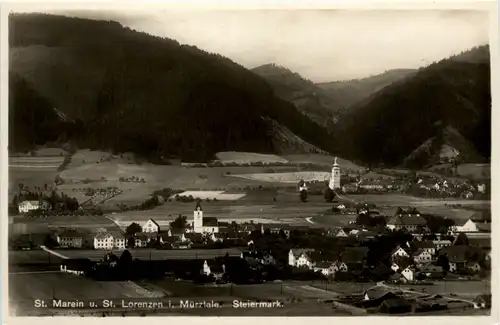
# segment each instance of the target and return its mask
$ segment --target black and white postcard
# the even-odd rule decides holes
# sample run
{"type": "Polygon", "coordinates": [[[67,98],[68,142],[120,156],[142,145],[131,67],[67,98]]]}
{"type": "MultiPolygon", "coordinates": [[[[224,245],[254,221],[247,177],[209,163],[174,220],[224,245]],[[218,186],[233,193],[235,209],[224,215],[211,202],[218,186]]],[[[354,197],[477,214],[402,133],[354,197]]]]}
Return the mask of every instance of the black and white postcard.
{"type": "Polygon", "coordinates": [[[93,7],[63,5],[38,5],[2,5],[2,162],[4,168],[2,205],[6,232],[4,269],[9,318],[56,316],[95,317],[237,316],[312,317],[372,317],[471,316],[474,323],[494,324],[500,304],[494,294],[498,278],[492,210],[494,164],[492,126],[494,68],[499,43],[493,31],[499,14],[490,5],[431,7],[346,7],[256,8],[149,5],[93,7]]]}

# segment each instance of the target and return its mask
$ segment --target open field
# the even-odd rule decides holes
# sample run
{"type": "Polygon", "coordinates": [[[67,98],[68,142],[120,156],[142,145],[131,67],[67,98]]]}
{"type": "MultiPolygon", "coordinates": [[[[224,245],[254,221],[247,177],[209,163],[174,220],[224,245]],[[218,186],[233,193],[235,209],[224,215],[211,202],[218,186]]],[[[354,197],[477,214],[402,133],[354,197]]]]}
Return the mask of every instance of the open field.
{"type": "Polygon", "coordinates": [[[215,155],[219,161],[223,163],[234,163],[238,164],[257,163],[269,164],[272,163],[288,163],[288,160],[279,156],[270,154],[263,154],[247,152],[220,152],[215,155]]]}
{"type": "Polygon", "coordinates": [[[184,191],[186,192],[179,193],[171,196],[172,199],[176,197],[177,195],[187,197],[191,196],[194,198],[198,198],[204,200],[208,199],[212,200],[214,199],[224,201],[234,201],[239,199],[245,196],[245,193],[226,193],[223,191],[184,191]]]}
{"type": "Polygon", "coordinates": [[[262,181],[229,176],[233,174],[262,173],[286,170],[290,171],[291,166],[283,167],[212,167],[208,168],[198,167],[189,168],[178,166],[164,166],[148,164],[138,165],[116,163],[112,161],[98,164],[88,164],[73,168],[69,168],[60,173],[61,177],[65,180],[65,184],[58,186],[59,190],[70,196],[77,195],[75,189],[90,187],[96,188],[117,187],[124,192],[108,201],[114,205],[122,202],[126,204],[138,204],[149,198],[154,191],[166,188],[181,189],[187,191],[193,190],[222,191],[241,191],[246,187],[256,188],[260,185],[271,186],[282,186],[291,185],[280,181],[262,181]],[[120,182],[119,178],[132,176],[145,179],[145,183],[120,182]],[[80,183],[86,179],[90,181],[89,185],[80,183]]]}
{"type": "Polygon", "coordinates": [[[479,179],[490,178],[491,176],[491,165],[489,164],[463,164],[458,166],[458,171],[459,175],[466,177],[470,177],[472,178],[479,179]]]}
{"type": "Polygon", "coordinates": [[[355,221],[356,219],[356,215],[340,214],[327,214],[325,215],[322,214],[313,216],[309,219],[312,224],[314,224],[319,225],[327,227],[346,226],[348,225],[350,221],[355,221]]]}
{"type": "MultiPolygon", "coordinates": [[[[310,196],[307,204],[300,201],[297,193],[285,193],[276,196],[276,202],[273,201],[273,195],[271,194],[264,199],[257,201],[253,201],[249,198],[247,202],[245,199],[233,201],[202,202],[202,207],[204,211],[204,216],[216,217],[222,221],[229,222],[233,220],[242,222],[252,220],[257,223],[263,220],[290,222],[296,219],[301,219],[303,224],[303,218],[312,216],[324,211],[332,205],[325,202],[322,196],[310,196]]],[[[186,215],[191,222],[195,204],[194,202],[187,203],[171,201],[154,209],[145,211],[137,211],[117,212],[110,215],[110,218],[119,222],[144,222],[150,218],[154,218],[161,226],[163,222],[169,222],[175,219],[179,214],[186,215]]]]}
{"type": "Polygon", "coordinates": [[[9,167],[14,169],[57,169],[61,165],[64,160],[64,157],[40,157],[34,156],[36,157],[9,157],[9,167]]]}
{"type": "Polygon", "coordinates": [[[113,221],[103,216],[93,215],[95,216],[51,216],[46,218],[40,217],[30,217],[20,216],[12,217],[12,222],[9,226],[9,235],[16,235],[32,233],[48,233],[61,228],[65,228],[74,229],[85,232],[94,232],[101,228],[109,230],[118,230],[119,228],[113,221]]]}
{"type": "MultiPolygon", "coordinates": [[[[143,260],[154,260],[177,259],[210,259],[219,256],[223,257],[226,253],[230,256],[240,256],[242,250],[237,248],[213,249],[196,249],[160,250],[143,248],[145,249],[128,249],[134,259],[137,258],[143,260]]],[[[124,250],[97,250],[91,249],[87,250],[81,249],[76,250],[68,249],[54,249],[53,251],[63,256],[70,258],[82,258],[86,257],[92,260],[101,260],[107,253],[112,252],[118,256],[120,256],[124,250]]]]}
{"type": "MultiPolygon", "coordinates": [[[[8,256],[9,272],[17,265],[37,265],[35,264],[44,265],[51,264],[55,265],[59,265],[62,260],[60,257],[56,256],[45,251],[41,249],[25,251],[9,251],[8,256]]],[[[31,267],[30,269],[26,271],[32,271],[31,267]]]]}
{"type": "MultiPolygon", "coordinates": [[[[331,169],[333,165],[335,157],[321,154],[295,154],[291,155],[284,155],[283,158],[287,159],[290,163],[303,164],[311,164],[327,166],[331,169]]],[[[341,166],[342,170],[354,172],[365,172],[366,168],[355,164],[348,160],[338,157],[337,160],[338,164],[341,166]]]]}
{"type": "Polygon", "coordinates": [[[302,172],[294,172],[272,173],[264,173],[242,174],[233,174],[229,176],[235,177],[252,180],[264,182],[281,183],[296,183],[301,180],[303,180],[307,182],[312,181],[325,181],[330,179],[331,174],[332,173],[328,172],[300,171],[302,172]]]}
{"type": "Polygon", "coordinates": [[[490,201],[484,200],[477,200],[457,199],[453,198],[447,199],[437,199],[423,198],[399,194],[350,194],[346,195],[342,195],[342,197],[358,202],[371,202],[379,205],[396,206],[416,206],[414,207],[423,206],[443,206],[446,204],[460,204],[464,206],[490,206],[490,201]]]}
{"type": "Polygon", "coordinates": [[[95,164],[104,158],[105,159],[112,157],[111,153],[102,151],[95,151],[87,149],[79,150],[72,155],[70,164],[67,167],[68,169],[78,167],[84,165],[91,165],[95,164]]]}
{"type": "Polygon", "coordinates": [[[34,155],[30,153],[26,152],[27,153],[9,153],[10,158],[11,157],[30,157],[34,156],[38,157],[58,157],[66,155],[68,152],[63,149],[54,147],[48,147],[46,148],[40,148],[34,151],[34,155]]]}
{"type": "Polygon", "coordinates": [[[488,208],[492,205],[490,201],[477,200],[443,199],[433,199],[416,197],[397,194],[368,194],[364,195],[360,194],[344,195],[341,197],[355,202],[363,202],[374,203],[380,211],[389,215],[393,215],[398,207],[405,207],[412,206],[417,208],[420,212],[440,215],[462,220],[469,218],[475,211],[466,209],[456,208],[452,208],[445,206],[452,204],[460,204],[464,206],[483,208],[488,208]]]}
{"type": "Polygon", "coordinates": [[[23,184],[26,188],[27,187],[33,190],[36,185],[43,188],[45,184],[52,186],[56,177],[58,173],[56,168],[13,168],[9,166],[8,176],[9,182],[9,201],[11,200],[16,192],[19,191],[19,184],[23,184]]]}

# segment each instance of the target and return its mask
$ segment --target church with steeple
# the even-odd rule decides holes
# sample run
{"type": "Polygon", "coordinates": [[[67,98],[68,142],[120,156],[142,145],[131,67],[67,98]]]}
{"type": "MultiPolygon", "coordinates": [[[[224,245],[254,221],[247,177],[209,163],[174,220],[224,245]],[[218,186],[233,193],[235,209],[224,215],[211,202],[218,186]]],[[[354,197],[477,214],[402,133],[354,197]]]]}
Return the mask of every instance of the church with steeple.
{"type": "Polygon", "coordinates": [[[329,188],[332,190],[338,189],[341,188],[340,181],[340,167],[338,163],[337,162],[337,157],[335,157],[334,163],[332,169],[332,171],[329,184],[329,188]]]}
{"type": "Polygon", "coordinates": [[[203,214],[203,210],[201,206],[200,202],[197,202],[193,215],[193,233],[218,233],[219,231],[218,222],[218,218],[212,217],[204,218],[203,214]]]}

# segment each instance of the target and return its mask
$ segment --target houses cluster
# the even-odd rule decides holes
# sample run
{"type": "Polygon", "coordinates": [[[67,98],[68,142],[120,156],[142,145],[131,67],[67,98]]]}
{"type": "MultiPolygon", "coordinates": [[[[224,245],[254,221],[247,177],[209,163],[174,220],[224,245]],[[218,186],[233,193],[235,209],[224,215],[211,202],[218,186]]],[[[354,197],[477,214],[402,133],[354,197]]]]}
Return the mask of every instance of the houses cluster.
{"type": "Polygon", "coordinates": [[[33,211],[40,211],[40,210],[44,211],[48,211],[52,209],[52,205],[47,201],[43,200],[27,200],[20,202],[18,205],[18,209],[20,213],[27,213],[33,211]]]}
{"type": "Polygon", "coordinates": [[[365,260],[369,251],[368,247],[359,246],[357,247],[347,247],[334,258],[325,258],[325,256],[313,249],[290,249],[288,257],[288,265],[292,267],[309,269],[309,270],[320,273],[326,277],[334,277],[337,272],[354,274],[362,272],[365,267],[365,260]]]}
{"type": "Polygon", "coordinates": [[[391,268],[395,273],[391,279],[395,281],[410,282],[417,280],[430,279],[440,279],[447,275],[447,271],[453,274],[464,274],[471,275],[479,273],[484,265],[480,266],[483,262],[479,249],[464,245],[453,245],[451,241],[447,240],[438,240],[436,241],[427,241],[407,243],[406,247],[399,247],[391,254],[392,262],[391,268]]]}

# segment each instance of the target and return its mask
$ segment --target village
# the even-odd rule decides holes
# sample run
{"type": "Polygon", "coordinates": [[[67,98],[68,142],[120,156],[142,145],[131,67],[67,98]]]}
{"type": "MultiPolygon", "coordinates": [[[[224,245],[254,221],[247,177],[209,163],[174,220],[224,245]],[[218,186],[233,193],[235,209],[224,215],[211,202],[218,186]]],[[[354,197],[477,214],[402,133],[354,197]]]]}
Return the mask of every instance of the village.
{"type": "MultiPolygon", "coordinates": [[[[408,313],[436,311],[451,308],[491,308],[491,295],[486,293],[471,297],[459,297],[453,292],[427,293],[425,288],[442,283],[464,283],[488,281],[491,270],[491,212],[478,211],[465,221],[456,223],[453,219],[421,212],[416,207],[399,207],[393,215],[383,215],[372,202],[353,203],[336,194],[328,213],[332,219],[338,214],[352,215],[354,219],[344,226],[330,227],[313,227],[281,223],[227,222],[204,214],[201,200],[196,200],[191,219],[181,214],[167,226],[161,226],[152,218],[141,224],[132,222],[122,230],[101,229],[97,234],[66,227],[44,235],[42,249],[55,256],[62,257],[60,271],[99,280],[124,280],[153,277],[174,277],[200,284],[248,283],[255,284],[276,281],[323,281],[327,283],[376,283],[372,288],[361,293],[340,295],[335,299],[336,303],[371,312],[408,313]],[[182,258],[176,255],[167,254],[182,250],[182,258]]],[[[33,238],[41,234],[27,234],[10,240],[10,250],[37,250],[33,238]]],[[[21,201],[18,208],[20,213],[51,211],[50,203],[42,201],[21,201]]],[[[340,187],[340,168],[335,160],[328,188],[336,193],[340,187]]],[[[306,183],[302,181],[298,192],[308,191],[306,183]]]]}

